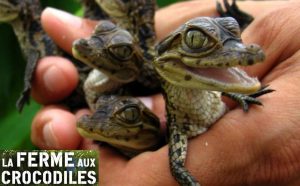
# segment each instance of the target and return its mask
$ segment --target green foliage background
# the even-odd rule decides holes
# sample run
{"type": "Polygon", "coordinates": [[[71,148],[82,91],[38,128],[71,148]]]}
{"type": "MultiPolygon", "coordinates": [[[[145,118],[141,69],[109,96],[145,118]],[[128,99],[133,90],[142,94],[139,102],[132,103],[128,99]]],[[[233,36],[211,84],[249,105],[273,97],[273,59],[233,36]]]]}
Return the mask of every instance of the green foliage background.
{"type": "MultiPolygon", "coordinates": [[[[33,117],[41,106],[31,100],[30,106],[26,106],[21,114],[18,113],[15,106],[16,101],[23,87],[23,79],[25,66],[25,62],[22,57],[20,49],[16,38],[10,26],[0,22],[0,149],[35,149],[30,140],[30,134],[31,124],[33,117]]],[[[78,15],[82,14],[82,11],[78,2],[78,0],[41,0],[44,7],[49,6],[59,8],[78,15]]],[[[158,5],[161,7],[175,2],[179,0],[157,0],[158,5]]]]}

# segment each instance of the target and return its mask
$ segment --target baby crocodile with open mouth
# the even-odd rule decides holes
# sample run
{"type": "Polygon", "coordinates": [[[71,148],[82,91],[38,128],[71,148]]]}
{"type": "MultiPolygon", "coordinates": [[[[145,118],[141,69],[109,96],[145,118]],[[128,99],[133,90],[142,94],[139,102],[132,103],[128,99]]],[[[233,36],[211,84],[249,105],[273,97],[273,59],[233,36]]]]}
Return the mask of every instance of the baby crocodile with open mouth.
{"type": "Polygon", "coordinates": [[[187,22],[158,44],[157,49],[157,56],[154,62],[155,68],[160,77],[166,102],[167,118],[167,123],[169,134],[169,161],[172,174],[180,185],[200,185],[196,180],[184,167],[187,151],[188,138],[196,136],[204,132],[224,114],[226,110],[226,106],[221,99],[222,92],[233,95],[237,95],[237,100],[244,100],[250,98],[249,104],[261,104],[255,97],[257,92],[262,93],[267,93],[271,91],[263,88],[257,78],[251,78],[243,71],[235,66],[241,65],[242,66],[252,65],[263,61],[265,57],[263,51],[259,46],[254,44],[246,45],[241,42],[239,25],[234,18],[220,18],[198,17],[187,22]]]}

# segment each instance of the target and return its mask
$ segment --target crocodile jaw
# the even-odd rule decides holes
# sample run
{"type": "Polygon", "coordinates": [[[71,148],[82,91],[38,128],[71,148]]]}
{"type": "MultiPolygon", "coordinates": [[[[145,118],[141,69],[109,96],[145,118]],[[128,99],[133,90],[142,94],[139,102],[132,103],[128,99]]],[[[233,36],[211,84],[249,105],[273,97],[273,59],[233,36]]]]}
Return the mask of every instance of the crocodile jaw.
{"type": "MultiPolygon", "coordinates": [[[[143,140],[136,138],[130,138],[130,143],[128,142],[128,138],[124,138],[120,137],[121,138],[115,138],[112,136],[108,136],[102,135],[98,133],[92,133],[89,131],[82,128],[77,127],[77,130],[81,136],[95,140],[105,142],[120,149],[122,149],[128,151],[144,151],[152,147],[156,144],[159,139],[159,138],[154,131],[153,133],[147,132],[141,132],[140,131],[139,136],[143,138],[143,140]]],[[[151,130],[153,129],[148,129],[151,130]]]]}
{"type": "Polygon", "coordinates": [[[257,78],[250,77],[242,70],[236,67],[239,65],[247,66],[262,62],[265,58],[263,51],[258,45],[244,45],[241,43],[235,41],[233,42],[229,42],[221,48],[217,49],[209,55],[199,57],[191,55],[179,54],[173,51],[172,50],[163,54],[154,61],[154,65],[157,71],[165,80],[174,85],[187,88],[194,88],[213,91],[227,92],[231,92],[247,94],[253,93],[257,91],[261,88],[261,85],[257,78]]]}
{"type": "Polygon", "coordinates": [[[174,85],[187,88],[194,88],[206,90],[225,92],[232,92],[248,94],[252,93],[260,89],[261,85],[257,78],[253,78],[248,76],[244,71],[236,67],[218,68],[212,68],[214,67],[206,68],[192,68],[185,65],[176,61],[172,62],[168,61],[162,65],[156,65],[156,70],[165,80],[174,85]]]}

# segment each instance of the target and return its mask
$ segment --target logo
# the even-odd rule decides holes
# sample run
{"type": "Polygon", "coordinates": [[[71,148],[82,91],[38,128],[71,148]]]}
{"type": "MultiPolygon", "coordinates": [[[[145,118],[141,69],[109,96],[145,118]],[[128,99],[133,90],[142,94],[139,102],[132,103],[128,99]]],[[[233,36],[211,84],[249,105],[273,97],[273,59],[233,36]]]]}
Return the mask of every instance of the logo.
{"type": "Polygon", "coordinates": [[[0,153],[1,163],[0,172],[1,176],[0,185],[13,185],[17,184],[24,185],[38,185],[42,184],[59,185],[98,185],[98,152],[85,150],[67,151],[50,150],[48,151],[40,150],[42,151],[25,151],[3,150],[0,153]]]}

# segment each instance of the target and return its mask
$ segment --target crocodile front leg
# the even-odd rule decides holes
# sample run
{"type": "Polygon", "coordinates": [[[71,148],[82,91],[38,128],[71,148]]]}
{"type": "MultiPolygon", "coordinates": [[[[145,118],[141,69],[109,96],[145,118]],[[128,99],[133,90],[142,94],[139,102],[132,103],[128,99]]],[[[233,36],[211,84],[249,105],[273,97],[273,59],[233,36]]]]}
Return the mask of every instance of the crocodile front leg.
{"type": "Polygon", "coordinates": [[[22,112],[23,108],[26,103],[29,104],[31,87],[32,86],[31,83],[33,79],[33,75],[35,71],[38,61],[40,57],[41,56],[39,51],[33,48],[29,48],[31,49],[26,50],[27,58],[27,62],[25,71],[24,82],[24,87],[22,92],[16,104],[16,106],[19,112],[22,112]]]}
{"type": "Polygon", "coordinates": [[[247,112],[249,109],[249,105],[251,104],[262,105],[262,103],[257,99],[256,98],[261,96],[272,92],[276,90],[271,89],[267,89],[268,85],[267,85],[265,86],[264,86],[259,90],[256,92],[252,94],[247,95],[236,93],[230,93],[222,92],[222,95],[230,98],[236,101],[240,104],[244,111],[245,112],[247,112]]]}
{"type": "Polygon", "coordinates": [[[187,134],[186,134],[179,130],[177,126],[172,124],[169,128],[169,134],[170,132],[169,141],[169,160],[171,172],[173,176],[177,181],[180,185],[185,186],[200,186],[200,185],[196,180],[188,171],[184,166],[187,152],[187,148],[188,138],[187,134]]]}

